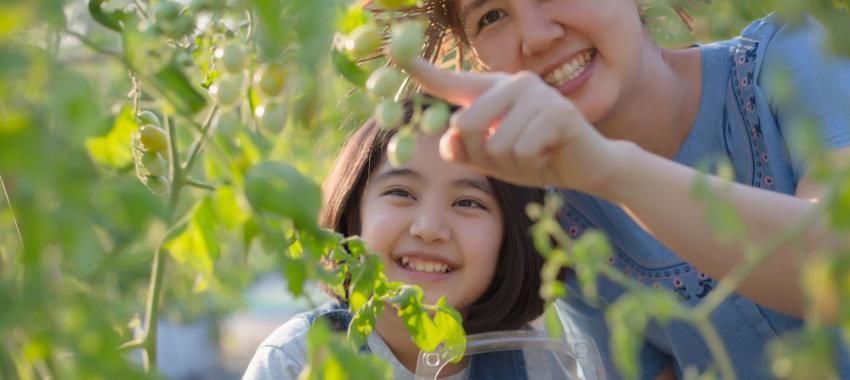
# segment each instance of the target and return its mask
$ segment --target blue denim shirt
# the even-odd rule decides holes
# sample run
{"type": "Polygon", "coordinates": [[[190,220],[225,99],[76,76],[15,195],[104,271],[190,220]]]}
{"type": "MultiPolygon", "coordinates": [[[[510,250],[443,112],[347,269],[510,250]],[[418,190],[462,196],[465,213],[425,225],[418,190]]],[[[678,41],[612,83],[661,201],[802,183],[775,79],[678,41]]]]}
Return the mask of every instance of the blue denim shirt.
{"type": "MultiPolygon", "coordinates": [[[[805,159],[793,140],[800,120],[811,120],[820,133],[826,150],[850,146],[850,60],[839,58],[829,58],[819,51],[825,38],[822,27],[811,19],[798,28],[787,25],[772,15],[753,22],[738,38],[702,46],[703,83],[700,109],[691,132],[674,160],[690,167],[706,161],[711,168],[720,158],[732,162],[738,183],[793,195],[806,169],[805,159]],[[774,79],[774,72],[785,72],[796,90],[791,103],[782,103],[777,95],[779,85],[774,79]]],[[[615,249],[608,263],[646,286],[669,289],[679,295],[681,302],[692,306],[698,304],[717,285],[715,280],[678,256],[642,229],[619,206],[578,192],[561,190],[567,205],[560,215],[563,228],[576,238],[589,228],[602,229],[615,249]]],[[[772,378],[764,346],[778,335],[801,328],[802,321],[761,306],[734,293],[709,317],[726,347],[739,379],[772,378]]],[[[714,361],[702,337],[689,325],[676,321],[663,325],[650,323],[640,356],[643,379],[650,379],[666,367],[673,366],[678,374],[691,365],[703,370],[714,361]]],[[[611,360],[608,333],[604,317],[604,305],[612,303],[625,290],[610,281],[600,279],[599,290],[602,308],[593,307],[577,296],[581,292],[572,272],[567,272],[565,278],[572,295],[565,299],[569,327],[596,338],[610,377],[619,378],[611,360]]],[[[840,378],[850,378],[850,354],[844,341],[836,355],[840,378]]],[[[835,340],[843,342],[836,331],[835,340]]]]}

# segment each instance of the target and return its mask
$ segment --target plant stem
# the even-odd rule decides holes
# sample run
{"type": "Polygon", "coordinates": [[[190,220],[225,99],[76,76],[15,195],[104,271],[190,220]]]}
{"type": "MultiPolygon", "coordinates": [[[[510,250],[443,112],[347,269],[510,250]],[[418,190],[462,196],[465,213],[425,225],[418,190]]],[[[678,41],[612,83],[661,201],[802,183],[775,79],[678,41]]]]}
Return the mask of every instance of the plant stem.
{"type": "MultiPolygon", "coordinates": [[[[149,372],[156,367],[157,332],[159,313],[163,284],[163,278],[166,262],[163,256],[164,249],[161,242],[154,255],[147,300],[145,330],[143,339],[145,352],[144,369],[149,372]]],[[[168,207],[168,224],[173,225],[180,194],[182,188],[182,179],[184,174],[179,163],[179,156],[177,150],[176,131],[169,121],[169,115],[165,114],[163,120],[164,125],[169,137],[169,147],[171,154],[171,180],[172,186],[168,207]]]]}
{"type": "Polygon", "coordinates": [[[207,139],[209,131],[211,127],[211,123],[218,109],[216,104],[211,110],[206,120],[200,130],[200,134],[196,140],[193,144],[192,151],[190,152],[185,165],[183,166],[183,170],[186,172],[190,171],[196,160],[203,146],[204,141],[207,139]]]}
{"type": "Polygon", "coordinates": [[[703,337],[707,345],[715,360],[721,375],[721,378],[727,380],[736,380],[736,375],[725,347],[716,330],[709,320],[698,320],[692,321],[693,324],[703,337]]]}
{"type": "Polygon", "coordinates": [[[190,186],[206,190],[214,191],[216,188],[215,186],[208,183],[203,182],[195,180],[190,178],[187,178],[184,180],[184,184],[190,186]]]}

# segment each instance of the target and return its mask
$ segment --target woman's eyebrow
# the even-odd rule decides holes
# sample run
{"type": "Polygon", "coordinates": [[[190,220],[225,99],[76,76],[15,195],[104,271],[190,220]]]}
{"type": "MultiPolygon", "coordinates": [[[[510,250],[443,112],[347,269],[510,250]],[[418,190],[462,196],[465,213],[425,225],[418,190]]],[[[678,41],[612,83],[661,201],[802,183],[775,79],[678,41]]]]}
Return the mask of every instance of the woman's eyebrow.
{"type": "Polygon", "coordinates": [[[466,19],[469,14],[474,10],[483,6],[492,0],[471,0],[463,6],[460,12],[460,16],[459,20],[463,23],[466,19]]]}
{"type": "Polygon", "coordinates": [[[459,179],[452,182],[452,186],[460,188],[471,187],[477,189],[490,195],[494,195],[493,189],[487,181],[483,181],[474,179],[459,179]]]}

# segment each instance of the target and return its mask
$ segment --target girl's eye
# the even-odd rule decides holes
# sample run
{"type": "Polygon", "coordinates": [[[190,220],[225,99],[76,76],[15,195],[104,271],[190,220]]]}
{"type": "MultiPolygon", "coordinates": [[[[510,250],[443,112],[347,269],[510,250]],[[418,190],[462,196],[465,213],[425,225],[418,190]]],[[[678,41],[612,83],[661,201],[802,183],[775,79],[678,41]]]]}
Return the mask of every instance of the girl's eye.
{"type": "Polygon", "coordinates": [[[482,203],[478,201],[471,199],[462,199],[455,202],[456,207],[457,206],[467,208],[477,208],[485,210],[489,209],[482,203]]]}
{"type": "Polygon", "coordinates": [[[382,195],[388,195],[398,197],[414,199],[414,197],[407,191],[403,189],[395,188],[393,189],[389,189],[382,193],[382,195]]]}
{"type": "Polygon", "coordinates": [[[504,12],[500,10],[490,10],[485,13],[480,19],[478,23],[478,29],[480,30],[489,25],[499,20],[504,14],[504,12]]]}

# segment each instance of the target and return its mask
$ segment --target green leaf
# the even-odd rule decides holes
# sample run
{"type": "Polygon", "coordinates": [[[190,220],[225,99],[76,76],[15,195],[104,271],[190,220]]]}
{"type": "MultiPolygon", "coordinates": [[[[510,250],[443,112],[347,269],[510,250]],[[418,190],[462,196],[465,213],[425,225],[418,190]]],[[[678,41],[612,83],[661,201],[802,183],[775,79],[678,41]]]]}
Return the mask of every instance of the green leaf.
{"type": "Polygon", "coordinates": [[[333,49],[331,53],[332,55],[331,59],[335,70],[346,79],[355,85],[361,88],[365,87],[365,84],[370,74],[359,67],[350,57],[336,49],[333,49]]]}
{"type": "Polygon", "coordinates": [[[358,348],[365,344],[368,336],[372,333],[378,316],[382,314],[384,305],[382,301],[372,298],[360,309],[356,310],[348,329],[348,338],[354,348],[358,348]]]}
{"type": "Polygon", "coordinates": [[[217,188],[213,199],[217,216],[228,229],[233,229],[242,224],[249,218],[249,215],[241,206],[238,201],[237,195],[233,187],[229,186],[222,186],[217,188]]]}
{"type": "Polygon", "coordinates": [[[383,270],[383,265],[380,259],[377,255],[366,255],[363,263],[356,268],[353,274],[353,280],[351,288],[350,301],[351,309],[357,311],[372,297],[373,290],[378,276],[383,270]]]}
{"type": "Polygon", "coordinates": [[[112,128],[105,136],[90,138],[86,140],[86,147],[92,159],[101,164],[115,168],[122,168],[131,164],[133,159],[132,155],[131,136],[139,127],[134,118],[132,109],[126,105],[116,118],[112,128]]]}
{"type": "Polygon", "coordinates": [[[290,165],[280,162],[266,161],[253,166],[247,173],[245,179],[245,194],[252,207],[258,212],[267,212],[291,219],[297,228],[313,231],[319,230],[315,222],[321,205],[321,191],[318,185],[311,179],[303,175],[290,165]]]}
{"type": "Polygon", "coordinates": [[[297,297],[303,295],[304,284],[307,277],[307,269],[303,260],[287,260],[284,265],[285,273],[289,290],[292,294],[292,295],[297,297]]]}
{"type": "Polygon", "coordinates": [[[443,353],[444,359],[457,363],[463,358],[467,342],[466,335],[462,323],[462,317],[458,311],[448,305],[446,297],[442,295],[437,303],[437,311],[434,316],[434,324],[437,330],[442,333],[440,339],[444,345],[444,349],[443,353]]]}
{"type": "Polygon", "coordinates": [[[441,336],[426,310],[423,303],[423,292],[421,288],[417,286],[405,285],[399,290],[399,294],[395,297],[393,297],[392,302],[398,304],[398,316],[401,317],[414,343],[422,350],[428,352],[434,351],[437,347],[441,340],[441,336]]]}
{"type": "MultiPolygon", "coordinates": [[[[220,257],[220,244],[215,232],[218,223],[211,197],[205,197],[194,209],[188,227],[181,233],[164,244],[176,261],[182,265],[187,265],[205,279],[211,278],[215,261],[220,257]]],[[[206,282],[202,281],[195,291],[204,291],[206,282]]]]}
{"type": "Polygon", "coordinates": [[[121,32],[123,28],[122,22],[128,20],[131,15],[120,11],[112,12],[107,12],[102,9],[102,4],[107,0],[89,0],[88,5],[88,9],[93,19],[102,25],[117,32],[121,32]]]}
{"type": "Polygon", "coordinates": [[[338,31],[343,34],[349,34],[357,28],[370,22],[372,18],[369,12],[364,11],[363,5],[358,4],[353,4],[348,7],[344,15],[340,19],[338,23],[338,31]]]}
{"type": "Polygon", "coordinates": [[[556,340],[560,340],[563,339],[564,333],[564,328],[557,311],[555,303],[551,303],[545,308],[544,319],[544,323],[549,336],[556,340]]]}
{"type": "Polygon", "coordinates": [[[206,98],[198,92],[177,64],[173,62],[164,67],[154,75],[161,88],[163,95],[169,103],[180,113],[188,115],[194,115],[206,106],[206,98]]]}

